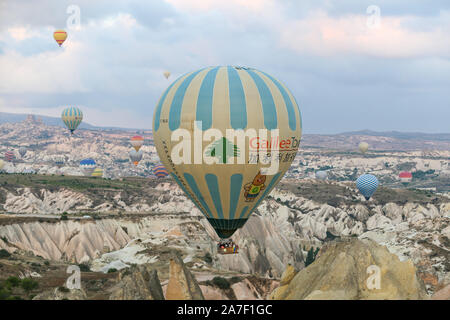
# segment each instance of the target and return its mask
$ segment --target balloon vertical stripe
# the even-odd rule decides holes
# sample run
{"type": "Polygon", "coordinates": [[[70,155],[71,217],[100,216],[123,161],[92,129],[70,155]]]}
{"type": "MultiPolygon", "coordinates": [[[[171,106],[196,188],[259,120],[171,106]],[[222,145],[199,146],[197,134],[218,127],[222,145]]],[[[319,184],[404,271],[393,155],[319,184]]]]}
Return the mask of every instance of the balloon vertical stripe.
{"type": "Polygon", "coordinates": [[[205,209],[210,218],[214,216],[213,215],[210,210],[203,197],[193,176],[191,174],[185,173],[184,176],[187,182],[191,189],[194,193],[197,198],[205,209]]]}
{"type": "Polygon", "coordinates": [[[223,219],[224,217],[221,201],[218,180],[216,175],[212,174],[205,174],[205,179],[207,183],[211,197],[215,206],[219,219],[223,219]]]}
{"type": "Polygon", "coordinates": [[[247,119],[246,104],[245,95],[241,80],[237,71],[232,67],[227,67],[228,75],[229,94],[230,104],[230,124],[233,129],[245,129],[247,125],[247,119]]]}
{"type": "Polygon", "coordinates": [[[214,85],[219,66],[207,72],[205,77],[201,85],[197,101],[196,120],[202,122],[202,130],[206,130],[211,128],[212,122],[212,107],[213,101],[214,85]]]}
{"type": "Polygon", "coordinates": [[[230,189],[230,201],[229,218],[234,220],[235,216],[236,210],[242,188],[243,177],[242,174],[235,174],[231,176],[230,189]]]}
{"type": "Polygon", "coordinates": [[[281,93],[283,97],[286,107],[287,113],[288,111],[289,122],[289,126],[291,130],[295,130],[296,128],[296,118],[294,108],[291,100],[288,94],[281,84],[280,83],[280,82],[271,76],[263,72],[260,72],[263,74],[271,80],[276,86],[281,93]]]}
{"type": "Polygon", "coordinates": [[[164,102],[165,102],[167,95],[171,89],[178,81],[179,80],[175,81],[166,89],[166,90],[161,97],[157,106],[154,118],[154,131],[157,131],[159,128],[160,123],[161,111],[164,102]]]}
{"type": "Polygon", "coordinates": [[[180,121],[183,102],[184,97],[187,89],[190,84],[194,78],[203,69],[195,72],[188,76],[181,84],[178,88],[172,101],[169,114],[169,127],[171,131],[178,129],[180,125],[180,121]]]}
{"type": "Polygon", "coordinates": [[[260,95],[262,106],[264,117],[264,122],[266,129],[271,130],[277,128],[277,113],[274,101],[271,92],[262,78],[254,72],[250,70],[246,70],[250,75],[254,81],[258,89],[260,95]]]}

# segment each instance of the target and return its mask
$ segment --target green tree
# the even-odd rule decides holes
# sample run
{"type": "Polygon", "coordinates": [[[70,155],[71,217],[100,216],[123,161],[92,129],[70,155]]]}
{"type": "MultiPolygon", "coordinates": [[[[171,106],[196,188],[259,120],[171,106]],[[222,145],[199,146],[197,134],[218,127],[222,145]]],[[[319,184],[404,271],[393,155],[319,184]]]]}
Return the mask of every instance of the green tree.
{"type": "Polygon", "coordinates": [[[209,146],[209,147],[206,152],[209,156],[218,158],[219,159],[221,163],[227,163],[229,157],[238,157],[240,153],[240,152],[239,148],[224,137],[220,138],[222,139],[217,140],[209,146]]]}

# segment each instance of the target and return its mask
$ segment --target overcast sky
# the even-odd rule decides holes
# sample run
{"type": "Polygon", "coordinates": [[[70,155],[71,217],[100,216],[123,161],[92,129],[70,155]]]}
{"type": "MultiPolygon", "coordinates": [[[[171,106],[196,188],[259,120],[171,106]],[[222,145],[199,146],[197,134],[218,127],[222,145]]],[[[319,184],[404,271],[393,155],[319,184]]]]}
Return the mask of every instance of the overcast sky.
{"type": "Polygon", "coordinates": [[[32,1],[0,0],[0,111],[58,116],[65,105],[80,106],[85,114],[85,121],[94,125],[145,128],[151,129],[154,108],[164,89],[180,75],[206,66],[221,65],[239,65],[253,67],[275,76],[289,87],[299,103],[305,133],[333,133],[365,129],[432,132],[450,132],[450,1],[392,0],[379,1],[351,0],[328,1],[324,0],[164,0],[138,1],[77,0],[32,1]],[[80,27],[69,29],[66,23],[74,21],[67,11],[71,4],[80,8],[80,27]],[[68,40],[59,48],[53,38],[53,30],[62,28],[69,32],[68,40]],[[380,9],[380,20],[375,11],[367,10],[372,4],[380,9]],[[165,70],[173,72],[168,81],[162,76],[165,70]]]}

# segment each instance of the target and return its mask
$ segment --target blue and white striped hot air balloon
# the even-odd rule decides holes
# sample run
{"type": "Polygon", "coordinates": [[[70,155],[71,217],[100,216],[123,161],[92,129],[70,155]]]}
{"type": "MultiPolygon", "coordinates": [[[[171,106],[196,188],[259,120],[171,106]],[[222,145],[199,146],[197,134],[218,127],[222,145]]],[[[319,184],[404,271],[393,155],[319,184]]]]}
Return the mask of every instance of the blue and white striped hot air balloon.
{"type": "Polygon", "coordinates": [[[362,174],[356,181],[356,187],[365,198],[367,200],[371,199],[370,198],[374,193],[377,189],[379,184],[378,180],[374,175],[370,174],[362,174]]]}
{"type": "Polygon", "coordinates": [[[69,107],[65,109],[64,109],[62,113],[61,118],[64,123],[70,131],[72,135],[73,133],[82,121],[83,117],[83,113],[82,112],[79,108],[75,107],[69,107]]]}
{"type": "Polygon", "coordinates": [[[96,163],[95,160],[88,158],[80,161],[80,167],[83,172],[86,176],[91,176],[96,167],[96,163]]]}
{"type": "Polygon", "coordinates": [[[294,159],[299,146],[302,126],[299,108],[293,95],[285,85],[267,73],[252,68],[229,66],[209,67],[188,73],[175,80],[162,95],[155,109],[153,125],[154,142],[161,162],[181,188],[206,217],[220,238],[227,238],[244,225],[251,214],[282,178],[294,159]],[[179,142],[171,139],[172,134],[179,134],[191,136],[185,140],[185,145],[193,152],[183,152],[183,163],[179,162],[173,155],[178,155],[179,142]],[[227,137],[227,130],[240,130],[247,133],[253,129],[259,136],[239,141],[227,137]],[[266,157],[271,156],[271,151],[279,151],[273,160],[278,159],[279,167],[269,173],[263,170],[270,166],[258,157],[259,151],[266,157]],[[264,131],[279,130],[278,139],[263,139],[259,134],[264,131]],[[194,135],[210,136],[197,144],[194,135]]]}

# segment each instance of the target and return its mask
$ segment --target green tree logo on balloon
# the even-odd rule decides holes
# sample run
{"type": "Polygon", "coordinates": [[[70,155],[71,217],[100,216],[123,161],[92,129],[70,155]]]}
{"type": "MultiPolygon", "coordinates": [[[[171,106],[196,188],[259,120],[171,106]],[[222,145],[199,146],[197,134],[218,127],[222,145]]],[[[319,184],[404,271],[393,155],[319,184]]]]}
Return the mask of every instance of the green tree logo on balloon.
{"type": "Polygon", "coordinates": [[[237,157],[241,154],[239,148],[224,137],[221,137],[223,138],[217,140],[210,145],[206,151],[207,155],[219,159],[220,163],[226,164],[228,162],[228,158],[233,157],[237,157]]]}

